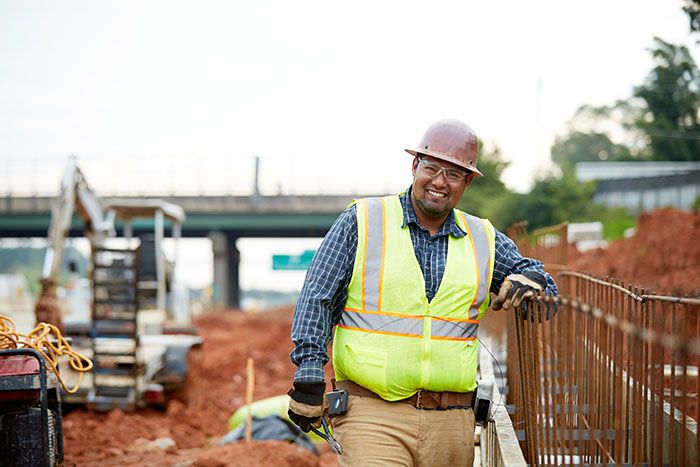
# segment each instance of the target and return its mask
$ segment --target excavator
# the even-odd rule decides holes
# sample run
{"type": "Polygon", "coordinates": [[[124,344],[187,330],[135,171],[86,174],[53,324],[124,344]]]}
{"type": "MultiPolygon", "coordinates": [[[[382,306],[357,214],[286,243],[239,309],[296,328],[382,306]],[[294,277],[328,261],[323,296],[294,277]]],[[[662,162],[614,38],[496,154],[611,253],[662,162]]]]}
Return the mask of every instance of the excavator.
{"type": "Polygon", "coordinates": [[[178,288],[173,285],[174,261],[167,260],[163,247],[166,223],[170,223],[173,236],[178,238],[186,215],[181,207],[158,199],[127,199],[102,202],[90,188],[75,159],[70,158],[64,173],[59,196],[53,201],[45,260],[42,271],[42,290],[35,309],[37,327],[28,334],[16,333],[10,316],[0,320],[0,467],[20,465],[53,466],[63,461],[62,403],[83,404],[92,409],[102,411],[117,408],[128,411],[151,404],[163,405],[171,394],[182,400],[189,395],[187,390],[197,385],[188,384],[202,340],[191,327],[187,311],[173,306],[189,303],[174,296],[178,288]],[[57,296],[57,287],[67,238],[72,230],[75,213],[80,218],[91,248],[90,279],[82,290],[90,302],[88,306],[64,310],[57,296]],[[54,359],[45,352],[50,349],[65,348],[67,343],[82,360],[92,364],[79,368],[69,359],[54,359]],[[133,234],[133,224],[143,220],[153,227],[153,232],[137,238],[133,234]],[[48,329],[51,324],[53,330],[38,345],[31,342],[36,330],[48,329]],[[124,238],[116,238],[117,222],[123,225],[124,238]],[[83,379],[84,371],[91,372],[83,379]]]}
{"type": "MultiPolygon", "coordinates": [[[[92,359],[94,368],[83,380],[79,391],[73,394],[62,393],[64,403],[85,405],[90,409],[104,411],[117,408],[128,412],[147,405],[163,405],[171,395],[184,399],[191,384],[187,376],[203,342],[190,322],[188,301],[174,280],[175,258],[169,259],[163,249],[167,226],[175,240],[179,239],[186,215],[181,207],[160,199],[113,199],[108,202],[101,200],[89,186],[75,158],[71,156],[64,172],[59,195],[52,206],[47,248],[42,273],[42,290],[35,309],[36,321],[55,324],[71,339],[76,350],[92,359]],[[61,307],[56,293],[66,240],[74,226],[75,213],[82,221],[82,229],[90,244],[90,278],[71,293],[83,292],[89,303],[84,309],[61,307]],[[135,225],[141,231],[152,226],[152,232],[134,236],[135,225]],[[117,226],[121,227],[124,236],[116,237],[117,226]]],[[[70,385],[79,377],[68,365],[61,367],[61,376],[70,385]]]]}
{"type": "Polygon", "coordinates": [[[197,382],[191,375],[196,371],[202,340],[191,325],[187,297],[176,295],[183,290],[173,282],[175,259],[167,259],[163,246],[167,224],[175,238],[179,238],[185,214],[181,207],[159,199],[129,199],[102,201],[90,188],[75,159],[71,157],[65,170],[59,196],[53,201],[46,254],[42,272],[42,291],[35,308],[37,331],[53,324],[55,331],[40,345],[16,344],[22,335],[15,333],[11,314],[0,321],[0,467],[20,465],[53,466],[63,461],[62,403],[81,404],[99,412],[117,408],[128,412],[149,405],[163,405],[172,397],[187,403],[190,395],[197,396],[197,382]],[[71,293],[83,293],[81,301],[59,301],[57,290],[67,237],[74,228],[75,213],[82,221],[82,229],[90,244],[90,279],[78,281],[71,293]],[[73,354],[93,365],[78,367],[68,359],[54,359],[41,352],[56,346],[72,345],[73,354]],[[133,235],[135,225],[153,227],[152,233],[133,235]],[[118,222],[125,234],[122,238],[116,236],[118,222]]]}

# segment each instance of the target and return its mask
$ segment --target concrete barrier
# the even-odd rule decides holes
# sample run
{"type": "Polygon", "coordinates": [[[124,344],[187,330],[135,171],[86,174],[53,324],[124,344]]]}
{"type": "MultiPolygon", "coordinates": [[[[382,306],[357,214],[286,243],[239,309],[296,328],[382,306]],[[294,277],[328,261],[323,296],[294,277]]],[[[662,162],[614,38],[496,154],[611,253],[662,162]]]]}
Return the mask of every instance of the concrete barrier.
{"type": "MultiPolygon", "coordinates": [[[[501,395],[497,384],[494,384],[492,398],[493,403],[492,418],[481,431],[480,445],[481,445],[481,466],[506,466],[511,467],[528,465],[521,450],[512,422],[506,410],[505,397],[501,395]]],[[[493,347],[489,338],[485,336],[479,336],[482,343],[479,356],[479,370],[481,379],[490,378],[495,379],[492,357],[482,346],[493,347]]]]}

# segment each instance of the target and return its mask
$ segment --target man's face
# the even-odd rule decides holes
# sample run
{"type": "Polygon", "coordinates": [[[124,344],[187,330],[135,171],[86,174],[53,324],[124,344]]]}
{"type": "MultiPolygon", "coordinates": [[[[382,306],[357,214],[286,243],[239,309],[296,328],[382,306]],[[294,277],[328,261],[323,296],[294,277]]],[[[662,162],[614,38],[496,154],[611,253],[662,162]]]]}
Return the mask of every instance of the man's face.
{"type": "Polygon", "coordinates": [[[413,181],[412,196],[415,206],[421,213],[430,218],[444,218],[457,205],[466,189],[470,184],[474,176],[473,172],[468,172],[457,165],[428,156],[422,155],[414,158],[412,171],[413,175],[413,181]],[[466,174],[459,180],[453,180],[455,171],[466,174]],[[436,166],[440,171],[435,176],[436,166]],[[451,171],[451,178],[446,171],[451,171]]]}

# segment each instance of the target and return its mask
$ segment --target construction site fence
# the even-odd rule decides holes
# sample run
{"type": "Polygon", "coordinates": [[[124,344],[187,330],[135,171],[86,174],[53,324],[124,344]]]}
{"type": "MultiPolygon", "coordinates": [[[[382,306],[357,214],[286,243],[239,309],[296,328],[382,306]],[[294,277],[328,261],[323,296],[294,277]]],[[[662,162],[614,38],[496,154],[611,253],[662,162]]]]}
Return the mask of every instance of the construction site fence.
{"type": "Polygon", "coordinates": [[[552,262],[546,266],[558,281],[559,297],[541,297],[508,315],[507,351],[507,408],[526,462],[531,465],[610,464],[697,466],[700,443],[697,426],[700,385],[698,370],[700,355],[700,299],[655,295],[646,290],[616,281],[566,269],[566,224],[539,233],[548,240],[521,235],[518,245],[529,254],[545,252],[552,262]]]}

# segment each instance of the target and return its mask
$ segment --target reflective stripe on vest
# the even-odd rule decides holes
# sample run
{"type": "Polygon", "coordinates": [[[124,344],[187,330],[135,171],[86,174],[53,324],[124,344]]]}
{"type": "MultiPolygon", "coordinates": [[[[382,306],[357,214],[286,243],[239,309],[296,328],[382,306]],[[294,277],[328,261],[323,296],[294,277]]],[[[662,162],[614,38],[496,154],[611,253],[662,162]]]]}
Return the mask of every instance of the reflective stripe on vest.
{"type": "MultiPolygon", "coordinates": [[[[380,333],[419,338],[423,337],[424,321],[425,315],[401,315],[394,313],[376,311],[372,312],[345,308],[340,326],[346,329],[353,329],[366,331],[374,333],[380,333]]],[[[431,339],[460,340],[470,340],[475,339],[478,325],[470,320],[448,319],[435,316],[430,316],[433,320],[431,324],[431,339]]]]}
{"type": "MultiPolygon", "coordinates": [[[[381,310],[382,281],[386,248],[386,203],[390,197],[360,199],[357,203],[364,203],[365,220],[364,225],[365,231],[364,260],[362,266],[362,309],[345,308],[339,325],[345,328],[413,337],[423,337],[423,320],[427,315],[406,314],[401,312],[407,310],[381,310]]],[[[468,319],[447,319],[432,315],[431,332],[431,339],[468,340],[475,339],[480,317],[480,307],[487,297],[491,276],[491,249],[488,236],[482,220],[455,209],[455,221],[462,229],[467,231],[467,236],[472,245],[477,272],[477,291],[469,308],[468,319]]]]}
{"type": "Polygon", "coordinates": [[[369,200],[361,200],[367,203],[366,218],[365,227],[366,225],[365,248],[366,254],[363,269],[363,297],[362,302],[365,310],[379,310],[381,307],[381,281],[384,257],[386,236],[386,229],[385,202],[384,198],[372,198],[369,200]]]}
{"type": "Polygon", "coordinates": [[[479,307],[486,298],[491,280],[490,255],[491,251],[487,234],[483,224],[480,219],[460,211],[458,212],[468,230],[467,235],[472,243],[476,255],[477,271],[479,275],[477,292],[474,301],[470,307],[469,314],[470,319],[479,320],[479,307]]]}

